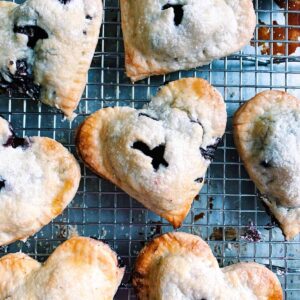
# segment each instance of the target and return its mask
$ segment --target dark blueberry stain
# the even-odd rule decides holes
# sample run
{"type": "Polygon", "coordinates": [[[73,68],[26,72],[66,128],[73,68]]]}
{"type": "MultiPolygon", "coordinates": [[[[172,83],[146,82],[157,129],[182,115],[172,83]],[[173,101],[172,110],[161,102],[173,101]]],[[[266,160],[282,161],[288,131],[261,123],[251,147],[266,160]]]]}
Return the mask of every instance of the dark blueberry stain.
{"type": "Polygon", "coordinates": [[[154,225],[150,227],[150,233],[149,238],[152,239],[157,236],[161,235],[163,232],[162,224],[160,222],[154,221],[150,221],[151,225],[152,224],[154,225]]]}
{"type": "Polygon", "coordinates": [[[213,241],[222,241],[223,239],[233,241],[237,240],[237,231],[235,228],[231,227],[214,227],[213,230],[212,234],[210,235],[209,239],[213,241]]]}
{"type": "Polygon", "coordinates": [[[138,141],[133,144],[132,148],[140,151],[145,155],[150,157],[152,158],[152,162],[153,168],[157,171],[161,165],[168,167],[168,164],[164,158],[165,146],[166,145],[160,145],[151,150],[150,149],[145,143],[138,141]]]}
{"type": "Polygon", "coordinates": [[[94,18],[92,16],[88,15],[87,14],[85,18],[89,20],[92,20],[94,18]]]}
{"type": "Polygon", "coordinates": [[[202,156],[207,160],[213,160],[215,156],[215,152],[217,149],[221,141],[221,138],[217,138],[215,143],[212,145],[207,146],[207,148],[205,149],[201,147],[200,149],[201,153],[202,156]]]}
{"type": "Polygon", "coordinates": [[[71,0],[58,0],[59,2],[65,5],[71,2],[71,0]]]}
{"type": "Polygon", "coordinates": [[[1,190],[1,189],[5,187],[5,180],[0,179],[0,192],[1,190]]]}
{"type": "Polygon", "coordinates": [[[7,141],[3,146],[6,147],[10,147],[14,148],[21,147],[25,148],[29,146],[29,140],[25,138],[23,138],[17,137],[17,136],[13,130],[12,126],[10,125],[11,136],[9,137],[7,141]]]}
{"type": "Polygon", "coordinates": [[[209,197],[209,199],[208,206],[211,211],[214,207],[214,202],[213,204],[214,198],[213,197],[209,197]]]}
{"type": "Polygon", "coordinates": [[[271,168],[272,167],[271,163],[265,160],[263,161],[261,161],[260,164],[262,167],[267,168],[271,168]]]}
{"type": "Polygon", "coordinates": [[[19,92],[27,95],[31,98],[35,100],[39,99],[40,92],[40,88],[38,85],[34,84],[33,74],[32,73],[32,69],[28,66],[26,61],[24,60],[17,60],[16,63],[16,70],[15,74],[6,73],[10,77],[12,81],[8,83],[0,74],[0,89],[2,89],[6,91],[10,94],[11,94],[13,90],[17,90],[19,92]]]}
{"type": "Polygon", "coordinates": [[[200,183],[202,183],[204,179],[202,178],[204,177],[200,177],[196,179],[195,182],[200,183]]]}
{"type": "Polygon", "coordinates": [[[167,3],[169,4],[164,5],[162,9],[163,10],[170,9],[168,8],[173,8],[174,12],[174,20],[175,26],[179,26],[181,24],[183,17],[184,13],[183,9],[183,5],[177,4],[171,4],[167,3]]]}
{"type": "Polygon", "coordinates": [[[153,120],[158,121],[160,120],[156,118],[144,113],[139,113],[139,116],[142,116],[147,117],[153,120]]]}
{"type": "Polygon", "coordinates": [[[28,41],[27,46],[33,49],[36,45],[37,41],[41,39],[46,39],[49,37],[46,31],[38,26],[26,25],[28,26],[16,26],[15,24],[14,28],[14,32],[16,33],[23,34],[27,36],[28,36],[28,41]]]}
{"type": "Polygon", "coordinates": [[[83,33],[85,35],[87,35],[87,31],[84,30],[83,33]]]}
{"type": "Polygon", "coordinates": [[[122,268],[126,266],[126,264],[123,258],[119,256],[117,257],[118,261],[118,265],[121,269],[122,268]]]}
{"type": "Polygon", "coordinates": [[[205,213],[202,212],[194,216],[194,221],[196,222],[204,218],[205,217],[205,213]]]}
{"type": "Polygon", "coordinates": [[[260,233],[252,223],[250,223],[248,227],[244,230],[244,232],[241,236],[242,239],[247,241],[250,242],[257,242],[261,241],[262,238],[260,233]]]}
{"type": "Polygon", "coordinates": [[[23,147],[23,148],[28,146],[28,140],[24,138],[20,138],[14,135],[12,135],[3,146],[6,147],[10,147],[14,148],[23,147]]]}

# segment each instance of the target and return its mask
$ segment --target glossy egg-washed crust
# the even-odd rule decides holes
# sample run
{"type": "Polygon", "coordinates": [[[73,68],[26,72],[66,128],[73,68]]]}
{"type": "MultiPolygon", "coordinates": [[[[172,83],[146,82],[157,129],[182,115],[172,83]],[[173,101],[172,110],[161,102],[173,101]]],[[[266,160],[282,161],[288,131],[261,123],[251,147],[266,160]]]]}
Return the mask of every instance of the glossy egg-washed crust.
{"type": "MultiPolygon", "coordinates": [[[[140,300],[154,300],[153,296],[153,289],[158,289],[160,278],[157,277],[158,266],[168,257],[174,255],[178,256],[182,255],[185,256],[192,255],[210,263],[212,267],[211,272],[215,269],[219,269],[217,261],[209,247],[200,237],[194,235],[181,232],[175,232],[162,235],[149,242],[141,251],[136,261],[133,276],[133,285],[140,300]]],[[[223,273],[228,277],[224,280],[233,286],[250,289],[257,299],[262,300],[282,300],[283,296],[282,289],[279,281],[275,275],[265,267],[256,263],[238,263],[221,269],[223,273]]],[[[229,299],[223,294],[215,294],[213,299],[229,299]]],[[[180,282],[184,282],[184,278],[180,278],[180,282]]],[[[210,288],[214,291],[214,285],[210,288]]],[[[186,282],[187,287],[190,282],[186,282]]],[[[209,285],[209,281],[205,284],[209,285]]]]}
{"type": "Polygon", "coordinates": [[[23,253],[8,254],[0,259],[0,299],[18,299],[26,300],[43,299],[60,300],[91,299],[112,300],[123,277],[124,273],[124,268],[119,268],[118,265],[117,255],[111,250],[109,246],[99,241],[88,238],[80,237],[73,237],[58,247],[43,265],[23,253]]]}
{"type": "MultiPolygon", "coordinates": [[[[293,179],[299,177],[299,166],[294,165],[291,169],[287,170],[277,169],[268,169],[264,170],[257,162],[257,154],[253,152],[255,140],[257,137],[255,132],[259,133],[255,127],[259,119],[265,117],[278,120],[281,118],[287,118],[285,122],[291,122],[296,115],[300,118],[300,100],[290,94],[280,91],[273,90],[261,92],[241,106],[235,114],[233,122],[235,144],[250,177],[254,182],[262,194],[261,198],[271,212],[279,223],[287,239],[291,239],[297,235],[300,231],[300,197],[292,201],[288,195],[299,194],[299,187],[297,183],[293,184],[293,179]],[[279,177],[272,184],[268,183],[268,177],[262,171],[269,173],[272,172],[279,177]],[[286,185],[286,191],[279,193],[278,190],[273,189],[275,185],[281,189],[288,182],[292,183],[286,185]]],[[[281,153],[276,162],[279,166],[284,166],[289,158],[289,155],[293,156],[298,154],[288,151],[294,151],[286,145],[286,149],[281,153]]],[[[280,136],[284,139],[288,137],[291,132],[284,132],[285,129],[279,128],[282,132],[278,132],[277,138],[280,136]]],[[[295,124],[291,124],[290,130],[298,128],[295,124]]],[[[285,142],[283,139],[281,143],[284,147],[285,142]]],[[[264,131],[264,128],[259,129],[264,131]]]]}
{"type": "MultiPolygon", "coordinates": [[[[28,141],[30,145],[25,147],[24,152],[29,151],[34,155],[35,161],[44,171],[40,183],[39,181],[41,194],[35,196],[30,194],[30,187],[26,186],[28,195],[24,195],[24,199],[20,198],[16,205],[14,190],[19,187],[12,187],[11,195],[8,191],[9,198],[1,199],[1,193],[4,191],[0,191],[0,207],[6,207],[0,210],[0,241],[0,245],[6,245],[18,240],[23,240],[34,234],[53,219],[60,214],[71,201],[77,192],[81,176],[80,168],[78,163],[72,154],[61,144],[52,139],[44,137],[31,137],[28,141]],[[48,169],[47,165],[55,166],[56,169],[48,169]],[[52,176],[57,177],[57,181],[52,179],[52,176]],[[30,197],[30,204],[26,197],[30,197]],[[53,196],[50,198],[48,192],[53,196]]],[[[0,117],[0,142],[5,143],[7,139],[12,133],[8,122],[0,117]]],[[[15,162],[17,171],[19,169],[30,174],[31,170],[22,170],[22,161],[15,162]]],[[[17,151],[9,146],[5,148],[10,151],[17,151]]],[[[5,156],[0,158],[6,160],[5,156]]]]}
{"type": "MultiPolygon", "coordinates": [[[[129,150],[131,145],[136,139],[147,140],[149,135],[155,138],[157,131],[167,136],[165,127],[156,130],[158,122],[152,121],[145,123],[138,116],[139,112],[154,114],[158,104],[167,109],[174,110],[181,116],[187,112],[187,115],[192,115],[206,126],[206,132],[203,139],[209,140],[219,138],[224,134],[226,123],[226,108],[221,95],[206,80],[189,78],[172,82],[161,88],[156,97],[153,106],[150,102],[151,110],[147,108],[143,110],[136,110],[127,107],[105,108],[93,114],[84,121],[78,129],[76,139],[77,151],[87,166],[99,175],[111,181],[147,207],[166,219],[175,227],[179,227],[190,209],[193,200],[198,193],[204,182],[200,184],[194,184],[194,179],[198,177],[193,173],[193,165],[189,168],[184,168],[184,172],[179,172],[177,168],[171,173],[164,169],[159,171],[166,173],[154,172],[148,169],[149,164],[145,158],[129,150]],[[127,171],[122,174],[119,168],[126,168],[122,164],[118,167],[114,167],[114,161],[119,155],[129,166],[127,171]],[[126,125],[129,130],[123,133],[118,138],[116,134],[111,134],[112,127],[116,126],[118,130],[126,125]],[[109,141],[120,138],[114,144],[114,148],[110,147],[109,141]],[[136,175],[135,179],[131,180],[129,172],[136,175]],[[159,195],[155,194],[156,190],[155,183],[160,190],[159,195]],[[153,181],[142,181],[142,178],[148,179],[154,177],[153,181]]],[[[195,147],[195,153],[190,158],[199,169],[197,174],[203,176],[210,162],[201,157],[200,150],[201,136],[194,138],[193,143],[200,143],[195,146],[191,143],[191,148],[195,147]]],[[[194,125],[188,120],[187,129],[183,134],[187,136],[191,130],[194,125]]],[[[175,156],[174,164],[182,163],[177,161],[185,158],[175,156]]],[[[183,146],[178,135],[178,148],[183,146]]],[[[177,149],[170,149],[171,152],[177,149]]],[[[164,108],[159,110],[163,112],[164,108]]]]}
{"type": "Polygon", "coordinates": [[[74,116],[74,111],[77,107],[85,87],[86,83],[86,78],[98,40],[99,32],[102,19],[102,0],[73,0],[69,1],[51,0],[47,1],[41,0],[28,0],[20,5],[0,1],[0,16],[7,18],[15,19],[21,24],[13,24],[13,22],[7,21],[11,28],[0,28],[0,32],[4,31],[3,36],[7,39],[2,42],[0,36],[0,45],[5,48],[2,54],[4,57],[3,61],[0,60],[0,68],[7,68],[6,64],[10,61],[16,62],[16,60],[26,59],[28,53],[33,52],[33,75],[35,84],[41,87],[41,91],[40,100],[44,103],[62,110],[65,115],[71,120],[74,116]],[[15,25],[23,26],[35,24],[47,32],[48,38],[39,40],[33,50],[28,50],[26,35],[12,32],[15,25]]]}
{"type": "Polygon", "coordinates": [[[208,64],[213,60],[228,55],[241,49],[251,40],[256,23],[256,19],[252,0],[216,0],[196,1],[190,0],[184,1],[184,10],[189,6],[183,17],[183,22],[178,26],[174,25],[172,8],[163,11],[163,6],[170,3],[166,0],[121,0],[122,27],[124,39],[126,72],[133,82],[150,76],[164,74],[179,70],[188,69],[208,64]]]}

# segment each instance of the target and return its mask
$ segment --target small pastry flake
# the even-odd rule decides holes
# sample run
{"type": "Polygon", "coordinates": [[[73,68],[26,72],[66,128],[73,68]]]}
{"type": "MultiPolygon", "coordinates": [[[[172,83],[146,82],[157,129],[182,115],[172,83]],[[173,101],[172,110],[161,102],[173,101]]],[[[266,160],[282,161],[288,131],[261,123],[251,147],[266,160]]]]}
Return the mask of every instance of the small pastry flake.
{"type": "Polygon", "coordinates": [[[176,299],[195,300],[210,299],[229,300],[227,299],[260,300],[283,300],[283,295],[280,283],[276,276],[272,272],[262,265],[255,263],[239,263],[223,268],[219,268],[217,261],[209,247],[200,237],[182,232],[165,234],[155,239],[145,246],[139,255],[136,262],[133,275],[133,285],[140,300],[153,300],[176,299]]]}
{"type": "Polygon", "coordinates": [[[109,246],[101,242],[89,238],[79,237],[73,237],[57,248],[43,265],[23,253],[8,254],[0,259],[0,299],[29,300],[47,299],[56,300],[112,300],[121,282],[124,272],[124,268],[119,268],[116,254],[111,250],[109,246]]]}
{"type": "Polygon", "coordinates": [[[43,137],[19,138],[15,135],[7,121],[0,117],[0,246],[8,244],[18,240],[25,239],[34,234],[53,219],[61,213],[74,197],[78,188],[81,176],[79,166],[73,155],[59,143],[51,139],[43,137]]]}
{"type": "Polygon", "coordinates": [[[234,137],[236,146],[247,171],[261,193],[262,199],[279,223],[287,239],[291,239],[300,232],[300,123],[300,101],[295,97],[287,93],[280,91],[266,91],[257,95],[242,106],[236,113],[234,119],[234,137]]]}
{"type": "Polygon", "coordinates": [[[85,87],[87,73],[91,63],[98,39],[102,17],[102,0],[28,0],[20,5],[9,2],[0,1],[0,89],[9,92],[15,90],[24,94],[33,99],[39,99],[44,103],[59,109],[71,120],[74,116],[74,112],[79,102],[85,87]]]}
{"type": "Polygon", "coordinates": [[[226,56],[242,49],[252,38],[256,23],[256,18],[253,6],[252,0],[176,0],[121,0],[122,27],[124,40],[126,72],[133,82],[152,75],[164,74],[179,70],[189,69],[208,64],[213,60],[226,56]]]}
{"type": "Polygon", "coordinates": [[[111,181],[148,208],[166,219],[175,227],[179,227],[188,213],[193,200],[203,186],[206,171],[212,160],[217,147],[225,131],[226,123],[226,108],[222,95],[203,79],[188,78],[172,82],[162,87],[158,93],[144,109],[137,110],[129,107],[106,108],[98,111],[86,119],[78,129],[76,145],[79,153],[85,163],[99,175],[111,181]]]}

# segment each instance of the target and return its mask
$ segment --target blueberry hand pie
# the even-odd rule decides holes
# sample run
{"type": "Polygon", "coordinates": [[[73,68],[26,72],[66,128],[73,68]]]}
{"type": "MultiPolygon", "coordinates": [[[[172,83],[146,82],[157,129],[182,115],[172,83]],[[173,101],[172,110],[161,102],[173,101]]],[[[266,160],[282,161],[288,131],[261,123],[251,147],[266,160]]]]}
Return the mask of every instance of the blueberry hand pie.
{"type": "Polygon", "coordinates": [[[77,190],[81,176],[79,166],[73,155],[59,143],[51,139],[38,137],[26,138],[18,138],[14,133],[6,120],[0,117],[0,246],[5,245],[17,240],[24,239],[35,233],[54,218],[61,213],[73,198],[77,190]]]}
{"type": "Polygon", "coordinates": [[[293,96],[281,91],[266,91],[257,95],[241,107],[234,116],[234,132],[235,144],[249,174],[261,193],[262,199],[281,226],[287,239],[291,239],[300,232],[300,101],[293,96]]]}
{"type": "Polygon", "coordinates": [[[20,5],[9,2],[0,1],[0,89],[7,91],[17,90],[33,99],[38,99],[47,104],[62,110],[67,117],[71,119],[85,87],[87,73],[89,68],[98,39],[102,15],[102,0],[28,0],[20,5]]]}
{"type": "Polygon", "coordinates": [[[169,299],[192,300],[216,299],[221,300],[282,300],[283,298],[281,286],[279,281],[275,275],[265,267],[256,263],[239,263],[223,268],[219,268],[217,261],[209,247],[200,237],[185,233],[178,232],[165,234],[153,240],[142,250],[137,259],[133,276],[133,284],[140,300],[164,300],[169,299]]]}
{"type": "Polygon", "coordinates": [[[189,78],[176,81],[162,87],[159,92],[145,108],[138,110],[128,107],[105,108],[98,111],[86,119],[80,127],[77,134],[77,149],[84,162],[99,175],[113,182],[152,211],[165,218],[175,227],[179,227],[188,213],[194,198],[199,192],[203,185],[206,171],[212,160],[216,149],[224,133],[226,124],[226,109],[222,96],[206,80],[189,78]]]}
{"type": "Polygon", "coordinates": [[[0,259],[0,299],[27,300],[97,300],[112,300],[123,277],[124,269],[118,268],[118,263],[116,254],[111,250],[109,246],[99,241],[87,238],[79,237],[74,237],[59,246],[43,265],[23,253],[8,254],[0,259]]]}
{"type": "Polygon", "coordinates": [[[126,72],[133,82],[152,75],[164,74],[178,70],[189,69],[208,64],[213,60],[229,55],[239,50],[249,43],[253,35],[256,21],[252,0],[138,0],[120,0],[121,5],[122,25],[124,39],[126,72]]]}

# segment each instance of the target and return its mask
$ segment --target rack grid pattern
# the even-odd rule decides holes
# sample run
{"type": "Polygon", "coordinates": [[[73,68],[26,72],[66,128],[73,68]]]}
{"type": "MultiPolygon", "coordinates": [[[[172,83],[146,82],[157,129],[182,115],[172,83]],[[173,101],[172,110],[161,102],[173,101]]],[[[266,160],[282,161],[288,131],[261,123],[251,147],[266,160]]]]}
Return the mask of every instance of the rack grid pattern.
{"type": "MultiPolygon", "coordinates": [[[[205,185],[194,203],[191,211],[180,230],[200,235],[207,241],[222,267],[240,261],[254,261],[264,264],[278,275],[285,293],[285,298],[289,300],[300,298],[300,236],[287,243],[280,230],[265,210],[257,195],[257,191],[248,176],[235,149],[232,136],[232,116],[239,106],[259,92],[268,89],[281,89],[300,97],[300,48],[294,55],[288,55],[289,44],[298,43],[284,38],[276,41],[276,28],[282,28],[284,37],[288,37],[289,30],[300,30],[300,10],[291,10],[292,0],[286,2],[284,8],[279,8],[273,0],[253,0],[257,18],[262,21],[257,26],[252,44],[241,51],[229,57],[215,61],[209,65],[189,71],[176,72],[168,75],[149,78],[132,85],[124,73],[124,56],[118,0],[104,0],[104,19],[95,56],[87,80],[87,87],[79,106],[77,118],[71,123],[63,120],[63,116],[55,110],[18,95],[0,95],[0,113],[11,122],[19,135],[38,135],[51,137],[62,143],[76,155],[74,144],[74,134],[77,127],[90,113],[107,106],[128,106],[139,108],[144,105],[164,82],[186,77],[201,77],[206,79],[220,91],[226,100],[228,113],[228,126],[221,146],[217,152],[215,161],[208,170],[205,185]],[[249,242],[248,237],[257,230],[262,238],[259,242],[249,242]],[[276,42],[283,46],[284,54],[274,56],[276,42]],[[268,29],[269,39],[262,39],[259,33],[262,27],[268,29]],[[261,42],[270,47],[269,54],[261,54],[262,47],[261,42]],[[292,15],[299,21],[294,25],[288,25],[292,15]]],[[[136,256],[147,241],[159,234],[174,230],[167,222],[146,209],[112,184],[96,176],[81,163],[82,173],[82,181],[76,197],[63,214],[26,242],[18,242],[6,247],[0,247],[0,256],[10,252],[22,251],[41,261],[45,261],[55,248],[73,232],[103,240],[111,245],[120,256],[120,263],[126,266],[126,275],[115,299],[136,299],[130,283],[131,272],[136,256]]]]}

